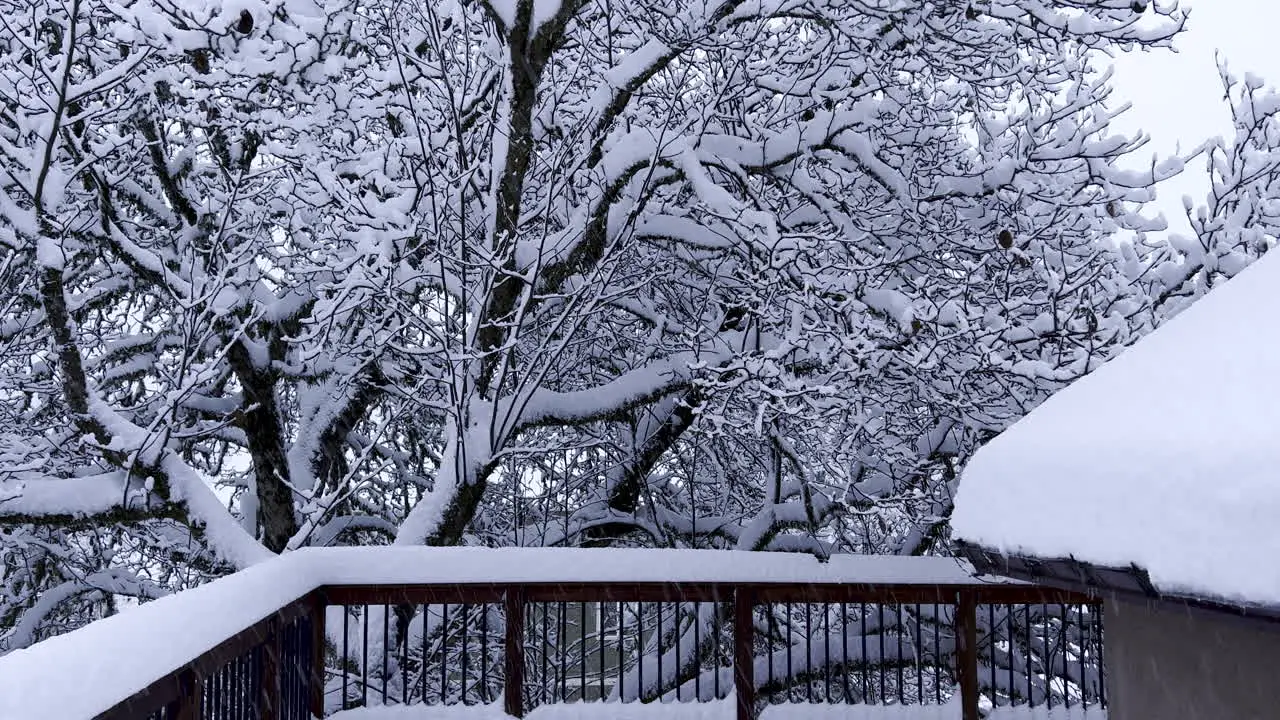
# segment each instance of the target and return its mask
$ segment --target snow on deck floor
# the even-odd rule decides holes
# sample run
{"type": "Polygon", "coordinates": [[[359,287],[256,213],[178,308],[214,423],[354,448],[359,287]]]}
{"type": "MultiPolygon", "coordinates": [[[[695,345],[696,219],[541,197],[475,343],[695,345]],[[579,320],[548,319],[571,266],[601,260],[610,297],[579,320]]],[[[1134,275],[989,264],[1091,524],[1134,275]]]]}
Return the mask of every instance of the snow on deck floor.
{"type": "MultiPolygon", "coordinates": [[[[736,720],[736,706],[732,700],[710,703],[623,704],[615,703],[576,703],[542,706],[527,713],[526,720],[736,720]]],[[[760,720],[960,720],[961,712],[958,703],[944,705],[850,705],[798,704],[769,706],[762,715],[760,720]]],[[[329,720],[512,720],[496,705],[443,707],[403,706],[363,708],[332,714],[329,720]]],[[[995,709],[986,720],[1105,720],[1106,712],[1095,708],[1080,709],[1012,707],[995,709]]]]}

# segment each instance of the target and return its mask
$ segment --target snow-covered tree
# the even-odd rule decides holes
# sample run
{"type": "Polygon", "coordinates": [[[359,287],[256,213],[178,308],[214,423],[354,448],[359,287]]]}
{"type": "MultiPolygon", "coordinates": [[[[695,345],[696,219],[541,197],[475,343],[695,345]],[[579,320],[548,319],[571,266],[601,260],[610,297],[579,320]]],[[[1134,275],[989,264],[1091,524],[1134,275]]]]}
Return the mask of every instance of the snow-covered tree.
{"type": "MultiPolygon", "coordinates": [[[[636,544],[804,551],[934,552],[941,537],[956,469],[971,450],[1069,380],[1091,370],[1149,325],[1149,277],[1100,242],[1115,230],[1144,228],[1138,212],[1171,167],[1136,175],[1115,165],[1142,140],[1113,136],[1100,50],[1165,45],[1182,26],[1179,12],[1117,0],[987,0],[972,2],[735,1],[368,0],[324,6],[311,0],[0,1],[0,511],[0,651],[109,612],[124,597],[145,599],[310,543],[636,544]]],[[[1209,212],[1229,223],[1262,196],[1238,193],[1209,212]]]]}
{"type": "Polygon", "coordinates": [[[1220,283],[1229,279],[1276,244],[1280,234],[1280,95],[1251,73],[1242,80],[1236,77],[1220,62],[1219,70],[1225,95],[1232,103],[1233,138],[1213,138],[1201,149],[1211,185],[1203,204],[1188,195],[1182,199],[1194,237],[1173,233],[1138,238],[1147,248],[1128,249],[1130,273],[1145,283],[1152,298],[1154,323],[1168,319],[1220,283]]]}

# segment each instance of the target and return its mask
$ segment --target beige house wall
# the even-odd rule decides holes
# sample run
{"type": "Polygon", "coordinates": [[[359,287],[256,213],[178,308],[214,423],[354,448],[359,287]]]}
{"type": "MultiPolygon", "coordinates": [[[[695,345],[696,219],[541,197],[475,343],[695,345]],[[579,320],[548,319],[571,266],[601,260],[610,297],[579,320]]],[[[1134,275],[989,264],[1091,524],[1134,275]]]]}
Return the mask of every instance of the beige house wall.
{"type": "Polygon", "coordinates": [[[1144,603],[1108,598],[1105,607],[1107,693],[1109,700],[1109,720],[1280,720],[1280,627],[1168,604],[1144,603]]]}

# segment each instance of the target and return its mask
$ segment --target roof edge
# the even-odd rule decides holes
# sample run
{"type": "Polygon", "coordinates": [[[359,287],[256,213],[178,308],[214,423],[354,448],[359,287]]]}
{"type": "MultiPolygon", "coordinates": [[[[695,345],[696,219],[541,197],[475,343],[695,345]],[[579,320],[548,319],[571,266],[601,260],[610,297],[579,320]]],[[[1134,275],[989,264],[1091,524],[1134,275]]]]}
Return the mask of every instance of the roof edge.
{"type": "Polygon", "coordinates": [[[958,555],[970,561],[979,572],[1009,577],[1052,587],[1094,594],[1105,592],[1122,599],[1151,603],[1173,604],[1238,619],[1280,625],[1280,607],[1234,603],[1173,593],[1164,593],[1155,588],[1145,570],[1135,565],[1124,568],[1097,565],[1072,558],[1042,558],[1004,553],[977,545],[957,540],[955,544],[958,555]]]}

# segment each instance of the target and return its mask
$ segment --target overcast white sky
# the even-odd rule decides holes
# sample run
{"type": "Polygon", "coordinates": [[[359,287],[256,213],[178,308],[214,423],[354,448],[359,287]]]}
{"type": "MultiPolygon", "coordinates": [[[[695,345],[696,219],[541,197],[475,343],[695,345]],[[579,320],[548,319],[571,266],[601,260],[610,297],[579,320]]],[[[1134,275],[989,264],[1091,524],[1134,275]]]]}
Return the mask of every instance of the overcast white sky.
{"type": "MultiPolygon", "coordinates": [[[[1215,51],[1220,51],[1233,73],[1240,75],[1247,71],[1261,76],[1270,87],[1280,84],[1280,0],[1183,0],[1180,5],[1191,10],[1186,32],[1176,40],[1177,53],[1168,50],[1120,55],[1116,62],[1114,100],[1125,99],[1133,104],[1133,110],[1116,123],[1116,129],[1129,134],[1140,127],[1152,140],[1140,153],[1145,161],[1154,152],[1164,155],[1172,153],[1180,142],[1185,151],[1211,136],[1231,133],[1229,107],[1224,100],[1215,62],[1215,51]]],[[[1181,195],[1190,194],[1201,203],[1207,186],[1202,162],[1195,162],[1184,175],[1159,190],[1158,202],[1173,228],[1185,229],[1187,225],[1181,211],[1181,195]]]]}

